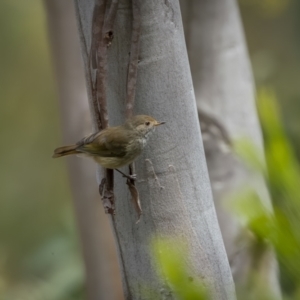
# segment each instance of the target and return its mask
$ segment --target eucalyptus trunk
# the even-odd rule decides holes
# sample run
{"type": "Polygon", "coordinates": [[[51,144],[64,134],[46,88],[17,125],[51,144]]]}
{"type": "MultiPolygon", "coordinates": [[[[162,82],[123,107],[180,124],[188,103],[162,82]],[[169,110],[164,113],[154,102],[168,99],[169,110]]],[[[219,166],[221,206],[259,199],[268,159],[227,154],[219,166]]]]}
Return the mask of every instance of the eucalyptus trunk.
{"type": "Polygon", "coordinates": [[[185,34],[201,125],[204,137],[204,145],[217,214],[236,287],[242,294],[246,291],[248,296],[259,293],[262,289],[267,290],[277,297],[280,297],[280,288],[278,280],[277,263],[272,249],[264,248],[258,260],[253,248],[253,237],[239,222],[236,215],[232,213],[228,201],[243,185],[251,183],[259,193],[263,194],[264,204],[271,209],[271,205],[266,187],[263,178],[252,174],[237,158],[228,144],[233,143],[240,138],[246,138],[256,145],[259,150],[263,151],[262,135],[257,115],[255,103],[255,91],[250,62],[237,3],[235,0],[181,0],[181,4],[185,34]]]}
{"type": "MultiPolygon", "coordinates": [[[[234,286],[214,207],[201,136],[182,24],[179,1],[154,1],[138,1],[141,17],[140,58],[137,83],[136,98],[134,109],[135,114],[148,114],[166,123],[151,138],[141,157],[136,162],[137,182],[143,213],[140,223],[135,225],[137,216],[124,180],[119,174],[115,174],[116,214],[112,222],[117,242],[126,299],[147,299],[143,292],[144,285],[161,293],[161,299],[175,299],[173,295],[159,278],[153,266],[150,243],[153,237],[184,237],[188,242],[190,252],[183,259],[191,275],[201,279],[209,289],[215,299],[234,299],[234,286]]],[[[120,0],[114,30],[114,39],[109,49],[107,90],[109,119],[110,126],[123,123],[125,115],[126,85],[131,36],[132,18],[131,2],[127,0],[120,0]]],[[[90,74],[89,51],[91,44],[91,30],[94,5],[94,0],[75,0],[83,55],[85,62],[86,74],[90,74]]],[[[88,94],[92,95],[90,89],[88,94]]]]}

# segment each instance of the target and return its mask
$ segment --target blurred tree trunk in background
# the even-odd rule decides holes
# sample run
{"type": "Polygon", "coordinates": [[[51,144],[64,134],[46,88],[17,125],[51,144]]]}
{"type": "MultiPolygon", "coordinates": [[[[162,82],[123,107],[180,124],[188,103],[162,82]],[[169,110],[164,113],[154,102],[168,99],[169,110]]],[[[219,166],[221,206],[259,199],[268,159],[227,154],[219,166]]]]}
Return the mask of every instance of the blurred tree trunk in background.
{"type": "MultiPolygon", "coordinates": [[[[138,177],[137,185],[142,203],[143,215],[139,224],[135,224],[137,217],[131,202],[124,180],[119,174],[115,174],[116,217],[112,220],[117,240],[126,299],[147,299],[145,287],[159,294],[158,299],[176,299],[165,282],[161,282],[154,267],[151,252],[151,241],[153,237],[184,237],[189,243],[189,255],[183,253],[183,263],[187,266],[192,278],[197,278],[204,282],[211,292],[214,299],[234,299],[234,285],[216,217],[202,143],[191,77],[184,38],[179,1],[143,1],[138,1],[141,18],[141,34],[140,57],[135,108],[135,114],[148,114],[167,123],[156,131],[136,165],[138,177]]],[[[120,0],[114,34],[115,37],[109,49],[107,90],[108,96],[108,106],[110,125],[120,124],[124,121],[125,109],[127,72],[130,47],[132,19],[131,0],[120,0]]],[[[86,73],[90,73],[88,60],[91,41],[91,28],[94,5],[94,0],[75,0],[86,73]]]]}
{"type": "MultiPolygon", "coordinates": [[[[120,275],[112,232],[107,216],[105,216],[96,185],[95,172],[95,166],[93,162],[87,159],[79,159],[75,157],[70,157],[68,163],[71,186],[82,248],[86,272],[86,281],[88,296],[90,300],[118,300],[123,298],[123,294],[120,275]]],[[[44,0],[45,4],[54,58],[61,109],[62,126],[64,137],[64,143],[74,143],[91,131],[91,123],[84,74],[84,70],[81,55],[73,1],[69,0],[44,0]]]]}
{"type": "MultiPolygon", "coordinates": [[[[208,167],[218,218],[231,268],[237,289],[247,289],[250,295],[256,293],[257,285],[251,281],[253,271],[258,271],[259,284],[273,292],[277,296],[281,295],[278,279],[276,258],[270,248],[264,251],[258,267],[251,249],[251,236],[238,222],[234,214],[230,213],[230,207],[225,203],[242,183],[254,181],[258,190],[266,195],[263,199],[269,199],[264,182],[262,178],[254,178],[242,163],[236,158],[231,150],[224,151],[228,140],[234,141],[241,137],[246,137],[263,151],[261,130],[258,121],[255,104],[255,92],[250,63],[237,4],[235,0],[181,0],[181,4],[185,34],[199,114],[208,167]]],[[[266,205],[270,207],[270,201],[266,205]]]]}

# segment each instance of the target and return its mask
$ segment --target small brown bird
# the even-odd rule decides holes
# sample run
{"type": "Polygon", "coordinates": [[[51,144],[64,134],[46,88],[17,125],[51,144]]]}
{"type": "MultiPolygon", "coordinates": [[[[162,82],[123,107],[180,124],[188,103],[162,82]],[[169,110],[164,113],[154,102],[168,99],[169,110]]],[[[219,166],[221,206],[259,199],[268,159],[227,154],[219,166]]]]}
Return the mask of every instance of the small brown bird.
{"type": "MultiPolygon", "coordinates": [[[[150,134],[154,132],[156,126],[164,124],[166,122],[159,122],[150,116],[144,115],[138,115],[128,119],[124,125],[113,127],[109,127],[101,131],[84,138],[74,145],[60,147],[54,150],[53,158],[75,154],[81,154],[92,158],[104,168],[113,169],[117,169],[134,161],[138,155],[140,155],[148,140],[150,134]]],[[[118,171],[127,177],[128,176],[117,170],[118,171]]]]}

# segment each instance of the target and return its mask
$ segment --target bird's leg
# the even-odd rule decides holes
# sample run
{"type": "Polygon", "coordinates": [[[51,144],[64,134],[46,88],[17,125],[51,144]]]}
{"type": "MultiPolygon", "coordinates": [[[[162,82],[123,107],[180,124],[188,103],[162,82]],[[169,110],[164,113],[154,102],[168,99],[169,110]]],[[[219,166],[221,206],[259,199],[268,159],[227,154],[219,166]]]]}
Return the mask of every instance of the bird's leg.
{"type": "Polygon", "coordinates": [[[123,177],[125,177],[130,180],[136,180],[137,179],[137,175],[136,174],[128,175],[127,175],[118,169],[114,169],[123,175],[123,177]]]}

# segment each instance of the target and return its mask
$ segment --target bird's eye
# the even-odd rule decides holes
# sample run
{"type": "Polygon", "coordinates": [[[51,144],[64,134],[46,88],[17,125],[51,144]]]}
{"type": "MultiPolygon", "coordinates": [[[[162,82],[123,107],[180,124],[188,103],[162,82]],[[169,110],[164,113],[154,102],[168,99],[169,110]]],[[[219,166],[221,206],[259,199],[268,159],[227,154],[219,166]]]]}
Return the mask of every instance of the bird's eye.
{"type": "Polygon", "coordinates": [[[150,124],[149,120],[148,122],[145,122],[146,127],[147,126],[151,125],[150,124]]]}

